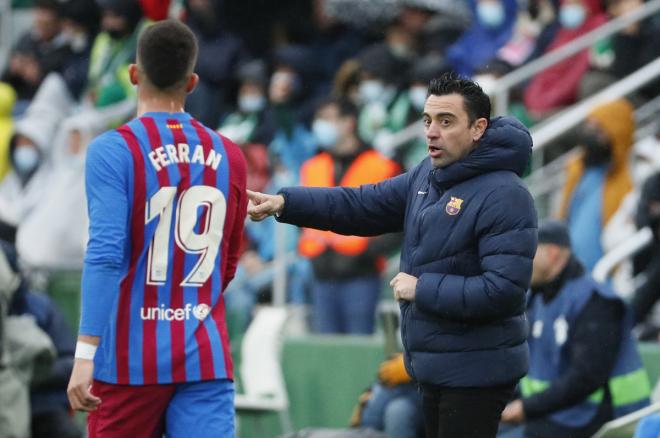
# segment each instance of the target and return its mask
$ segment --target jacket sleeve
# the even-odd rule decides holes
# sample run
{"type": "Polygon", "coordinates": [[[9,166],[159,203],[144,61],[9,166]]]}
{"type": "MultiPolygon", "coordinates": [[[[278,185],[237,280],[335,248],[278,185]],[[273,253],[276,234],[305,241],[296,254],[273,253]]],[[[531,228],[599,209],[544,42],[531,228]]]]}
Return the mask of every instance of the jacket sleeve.
{"type": "Polygon", "coordinates": [[[343,187],[321,188],[296,187],[284,188],[279,192],[285,197],[285,207],[278,220],[285,223],[323,230],[328,230],[345,235],[372,236],[390,232],[398,232],[403,230],[409,179],[409,172],[374,184],[369,184],[354,188],[343,187]]]}
{"type": "Polygon", "coordinates": [[[445,318],[457,320],[492,320],[524,313],[525,293],[529,285],[537,242],[537,218],[532,198],[527,190],[521,186],[505,186],[496,188],[488,196],[478,214],[475,227],[475,237],[482,274],[470,277],[448,274],[425,273],[420,276],[417,284],[415,303],[423,311],[433,313],[445,318]]]}

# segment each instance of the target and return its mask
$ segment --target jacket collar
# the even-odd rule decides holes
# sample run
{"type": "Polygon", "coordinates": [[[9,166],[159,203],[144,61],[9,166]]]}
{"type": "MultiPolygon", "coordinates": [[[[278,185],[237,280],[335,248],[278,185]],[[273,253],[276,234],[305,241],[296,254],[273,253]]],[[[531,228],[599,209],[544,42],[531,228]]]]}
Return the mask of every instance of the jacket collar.
{"type": "Polygon", "coordinates": [[[492,119],[477,147],[464,158],[448,165],[443,168],[433,168],[430,172],[431,183],[439,190],[444,190],[458,183],[489,172],[504,170],[515,172],[518,176],[522,176],[527,167],[531,157],[532,145],[532,138],[526,127],[514,117],[497,117],[492,119]]]}

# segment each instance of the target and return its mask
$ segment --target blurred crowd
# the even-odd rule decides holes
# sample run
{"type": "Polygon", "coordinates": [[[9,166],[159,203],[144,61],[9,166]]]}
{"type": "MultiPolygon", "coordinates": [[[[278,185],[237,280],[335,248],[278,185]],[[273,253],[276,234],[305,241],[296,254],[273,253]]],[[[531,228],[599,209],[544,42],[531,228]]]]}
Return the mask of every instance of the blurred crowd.
{"type": "MultiPolygon", "coordinates": [[[[0,77],[0,239],[15,245],[26,271],[81,270],[87,236],[84,178],[85,146],[97,135],[135,116],[136,93],[128,78],[127,65],[135,61],[136,35],[152,21],[174,16],[188,24],[199,39],[198,88],[189,96],[186,111],[240,145],[248,161],[248,189],[274,193],[283,185],[358,185],[391,177],[416,165],[428,153],[423,137],[398,142],[395,135],[421,118],[429,80],[450,70],[476,79],[487,91],[498,78],[620,16],[642,7],[644,0],[295,0],[265,1],[253,0],[23,0],[31,9],[31,24],[13,45],[0,77]]],[[[645,339],[657,338],[659,330],[649,310],[660,296],[660,128],[641,138],[636,135],[635,108],[659,95],[659,80],[627,97],[595,108],[572,140],[578,151],[568,164],[561,204],[556,214],[568,221],[575,254],[589,270],[606,253],[644,226],[653,229],[654,243],[643,253],[618,267],[611,282],[622,295],[630,297],[645,339]]],[[[320,333],[374,333],[376,307],[381,299],[388,259],[396,260],[399,236],[363,239],[285,227],[280,231],[285,247],[288,303],[311,305],[311,328],[320,333]]],[[[508,111],[530,126],[634,72],[660,55],[660,19],[653,17],[634,24],[513,87],[508,111]]],[[[227,306],[238,331],[245,330],[256,302],[269,302],[275,270],[275,220],[247,224],[244,250],[236,277],[227,291],[227,306]]]]}

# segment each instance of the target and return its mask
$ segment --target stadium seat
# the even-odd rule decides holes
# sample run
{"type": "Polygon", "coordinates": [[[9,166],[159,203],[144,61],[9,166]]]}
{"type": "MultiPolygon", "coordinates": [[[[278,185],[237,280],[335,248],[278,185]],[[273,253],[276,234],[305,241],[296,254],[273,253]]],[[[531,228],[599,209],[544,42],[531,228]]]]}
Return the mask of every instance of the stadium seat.
{"type": "Polygon", "coordinates": [[[260,416],[264,414],[277,413],[280,419],[282,432],[287,433],[292,430],[291,421],[289,413],[289,402],[281,364],[281,358],[283,331],[287,318],[287,310],[283,307],[263,307],[258,310],[246,332],[241,345],[241,355],[240,374],[243,392],[236,395],[235,402],[237,416],[244,412],[260,416]]]}

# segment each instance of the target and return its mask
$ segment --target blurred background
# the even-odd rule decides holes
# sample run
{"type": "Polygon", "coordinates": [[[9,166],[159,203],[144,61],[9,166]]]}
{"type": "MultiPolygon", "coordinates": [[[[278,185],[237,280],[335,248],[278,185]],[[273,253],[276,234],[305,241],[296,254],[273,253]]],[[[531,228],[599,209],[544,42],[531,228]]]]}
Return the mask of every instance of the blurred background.
{"type": "MultiPolygon", "coordinates": [[[[429,80],[451,70],[475,79],[492,98],[493,116],[514,115],[530,128],[534,141],[533,160],[525,180],[536,201],[539,217],[558,217],[568,221],[576,254],[599,280],[609,282],[633,307],[643,360],[654,385],[660,373],[660,312],[655,311],[660,285],[660,0],[0,0],[0,240],[21,285],[14,294],[2,294],[3,364],[26,371],[18,382],[30,388],[29,400],[14,404],[14,416],[31,422],[32,436],[81,436],[81,419],[67,413],[65,390],[72,359],[80,308],[80,279],[87,233],[84,181],[85,149],[91,138],[134,117],[137,100],[125,67],[134,60],[138,32],[150,22],[170,17],[185,21],[199,38],[198,87],[189,97],[186,111],[240,145],[248,161],[249,189],[272,193],[286,185],[319,185],[319,176],[306,164],[322,155],[331,158],[327,185],[354,185],[386,178],[416,166],[428,153],[420,120],[429,80]]],[[[246,224],[244,248],[236,277],[226,291],[227,317],[238,378],[238,430],[241,437],[271,437],[302,430],[296,436],[384,436],[384,413],[371,420],[364,410],[380,386],[409,390],[411,385],[391,361],[401,349],[398,328],[398,309],[387,283],[398,271],[399,235],[344,240],[332,234],[321,235],[268,221],[246,224]]],[[[0,436],[13,436],[8,428],[0,436]]]]}

